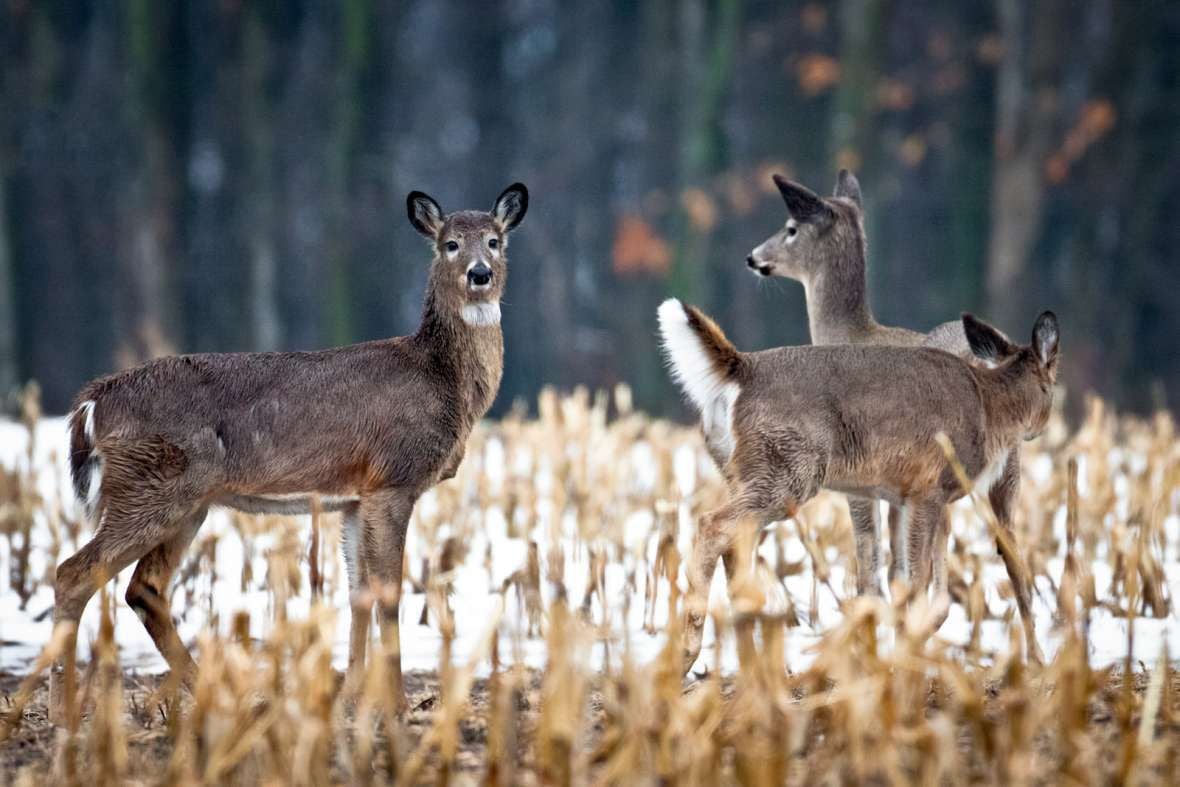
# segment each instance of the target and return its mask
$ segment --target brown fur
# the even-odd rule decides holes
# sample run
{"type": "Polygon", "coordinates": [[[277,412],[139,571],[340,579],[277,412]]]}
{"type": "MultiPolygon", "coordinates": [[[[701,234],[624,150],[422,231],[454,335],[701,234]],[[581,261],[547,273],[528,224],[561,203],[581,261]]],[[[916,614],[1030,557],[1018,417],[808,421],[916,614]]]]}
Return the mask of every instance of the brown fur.
{"type": "MultiPolygon", "coordinates": [[[[381,612],[383,641],[396,643],[396,621],[406,527],[415,501],[425,490],[456,473],[470,430],[492,404],[502,378],[503,340],[499,323],[472,326],[463,317],[465,305],[498,305],[507,279],[507,236],[527,211],[527,191],[518,183],[501,194],[492,212],[463,211],[447,215],[425,194],[411,193],[407,206],[411,222],[434,246],[421,325],[413,335],[312,352],[206,354],[164,358],[90,382],[78,395],[71,427],[71,464],[80,496],[88,490],[83,475],[97,461],[102,471],[94,539],[58,567],[54,620],[75,625],[96,587],[134,561],[141,561],[126,595],[171,667],[188,674],[193,662],[180,644],[168,610],[168,582],[210,505],[228,505],[251,511],[292,512],[292,502],[266,496],[295,494],[305,506],[313,495],[345,497],[345,537],[356,550],[359,565],[348,564],[354,595],[352,668],[363,664],[372,596],[363,587],[372,579],[387,587],[381,612]],[[483,289],[474,289],[470,270],[480,262],[490,279],[483,289]],[[82,405],[93,401],[93,439],[86,433],[82,405]]],[[[400,682],[400,661],[396,661],[392,678],[400,682]]]]}
{"type": "MultiPolygon", "coordinates": [[[[690,594],[686,670],[699,655],[701,613],[717,558],[730,549],[737,520],[750,517],[764,523],[789,517],[822,487],[913,506],[914,514],[908,542],[910,583],[923,588],[932,575],[931,553],[945,527],[945,506],[964,495],[935,438],[938,433],[947,434],[969,477],[975,480],[1013,445],[1042,431],[1050,413],[1057,360],[1056,319],[1048,312],[1038,319],[1032,346],[1009,346],[994,369],[973,365],[944,352],[928,348],[844,346],[790,347],[740,355],[745,376],[734,404],[732,418],[733,451],[722,468],[730,492],[727,504],[702,518],[689,571],[690,594]]],[[[999,341],[1000,333],[964,314],[965,331],[999,341]]],[[[710,354],[721,341],[713,335],[701,339],[702,350],[710,354]]],[[[1020,612],[1028,620],[1027,599],[1020,597],[1020,612]]],[[[731,361],[719,355],[715,367],[731,361]]]]}
{"type": "Polygon", "coordinates": [[[712,359],[716,372],[724,378],[741,382],[747,377],[747,367],[744,357],[728,339],[715,321],[694,306],[686,305],[685,310],[689,326],[697,333],[700,340],[706,347],[708,356],[712,359]]]}

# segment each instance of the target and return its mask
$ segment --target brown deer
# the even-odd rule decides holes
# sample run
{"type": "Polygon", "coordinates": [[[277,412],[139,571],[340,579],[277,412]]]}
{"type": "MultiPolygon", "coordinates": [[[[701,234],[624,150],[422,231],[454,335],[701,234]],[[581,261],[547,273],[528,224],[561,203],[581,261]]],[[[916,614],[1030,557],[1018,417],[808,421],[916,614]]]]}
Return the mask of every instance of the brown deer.
{"type": "MultiPolygon", "coordinates": [[[[881,325],[875,321],[867,300],[866,247],[861,190],[856,177],[846,170],[840,170],[832,199],[823,199],[805,187],[775,174],[774,180],[787,206],[788,217],[784,227],[752,251],[746,265],[761,277],[778,276],[795,279],[804,285],[811,341],[815,345],[853,344],[936,347],[970,361],[975,360],[960,320],[941,324],[928,333],[881,325]]],[[[857,592],[880,594],[879,573],[878,503],[871,498],[851,496],[848,500],[855,533],[858,571],[857,592]]],[[[1019,447],[1014,446],[997,477],[989,479],[988,497],[1002,527],[1011,532],[1013,509],[1020,479],[1019,447]]],[[[898,506],[889,506],[890,559],[889,578],[891,583],[905,574],[904,524],[898,506]]],[[[945,591],[944,547],[935,550],[935,592],[945,591]]],[[[1022,585],[1014,574],[1011,579],[1019,595],[1022,585]]]]}
{"type": "Polygon", "coordinates": [[[456,474],[470,429],[491,405],[501,381],[503,352],[499,305],[507,277],[507,235],[523,220],[528,204],[527,188],[518,183],[506,188],[489,212],[464,210],[446,215],[432,198],[416,190],[407,196],[408,219],[434,249],[420,326],[412,335],[311,352],[203,354],[164,358],[90,382],[79,392],[69,425],[71,471],[76,494],[90,506],[97,528],[92,540],[56,568],[54,623],[72,627],[64,667],[60,662],[51,674],[51,706],[60,720],[65,692],[73,692],[76,626],[87,602],[101,584],[135,561],[139,561],[125,595],[172,670],[189,680],[195,668],[170,615],[169,586],[173,573],[212,505],[286,514],[306,512],[314,495],[343,514],[343,544],[353,602],[348,676],[353,684],[364,663],[374,596],[378,599],[381,634],[399,701],[405,703],[401,679],[398,618],[406,530],[415,502],[424,491],[456,474]]]}
{"type": "MultiPolygon", "coordinates": [[[[707,448],[720,466],[728,488],[728,502],[701,517],[687,574],[684,670],[691,668],[699,653],[709,587],[718,557],[730,555],[738,521],[751,518],[761,525],[790,517],[821,488],[887,500],[911,511],[906,547],[911,587],[927,588],[938,533],[946,528],[946,506],[965,494],[934,436],[947,434],[969,478],[976,483],[1006,462],[1013,444],[1041,433],[1051,412],[1058,353],[1058,328],[1055,316],[1047,311],[1036,320],[1030,346],[1015,346],[1001,332],[965,313],[961,322],[971,349],[994,368],[975,365],[933,348],[852,345],[789,347],[749,353],[738,352],[715,323],[697,309],[670,298],[658,311],[663,346],[673,377],[700,412],[707,448]]],[[[1038,654],[1028,605],[1017,596],[1030,654],[1038,654]]]]}

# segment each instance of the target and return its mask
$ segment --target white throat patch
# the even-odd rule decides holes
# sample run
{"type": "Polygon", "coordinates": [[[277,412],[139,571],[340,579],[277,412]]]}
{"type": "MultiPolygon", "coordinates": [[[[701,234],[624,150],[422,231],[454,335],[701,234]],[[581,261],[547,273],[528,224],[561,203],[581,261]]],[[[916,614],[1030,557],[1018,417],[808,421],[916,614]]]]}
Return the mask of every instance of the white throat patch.
{"type": "Polygon", "coordinates": [[[476,327],[486,327],[500,324],[501,310],[499,302],[467,303],[461,309],[461,317],[468,325],[476,327]]]}
{"type": "Polygon", "coordinates": [[[1003,476],[1011,449],[1009,448],[993,459],[991,463],[986,466],[974,482],[974,491],[982,495],[987,494],[990,490],[1003,476]]]}

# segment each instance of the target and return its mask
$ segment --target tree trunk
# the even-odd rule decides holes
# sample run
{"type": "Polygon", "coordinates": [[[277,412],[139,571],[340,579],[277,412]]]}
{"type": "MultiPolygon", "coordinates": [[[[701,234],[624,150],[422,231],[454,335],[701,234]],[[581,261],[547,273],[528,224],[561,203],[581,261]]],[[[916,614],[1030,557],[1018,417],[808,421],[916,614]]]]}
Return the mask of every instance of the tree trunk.
{"type": "Polygon", "coordinates": [[[1003,54],[999,67],[996,97],[996,130],[986,285],[989,316],[1007,329],[1016,329],[1027,308],[1018,294],[1029,258],[1041,228],[1045,201],[1045,164],[1054,142],[1061,115],[1060,75],[1063,54],[1061,33],[1064,9],[1060,0],[999,0],[999,17],[1003,54]]]}
{"type": "Polygon", "coordinates": [[[283,334],[278,301],[278,253],[275,245],[274,166],[274,109],[266,88],[269,81],[274,78],[274,49],[264,21],[256,8],[243,8],[241,64],[243,77],[242,112],[247,163],[245,188],[248,220],[244,231],[250,268],[249,299],[254,349],[265,351],[278,350],[283,344],[283,334]]]}
{"type": "Polygon", "coordinates": [[[0,400],[15,389],[18,383],[19,375],[17,364],[17,328],[8,227],[7,196],[6,175],[2,156],[0,156],[0,400]]]}
{"type": "Polygon", "coordinates": [[[717,0],[714,19],[710,19],[704,0],[693,0],[680,5],[680,24],[682,65],[679,193],[677,197],[687,202],[678,209],[677,250],[671,283],[674,292],[689,301],[709,308],[709,276],[705,266],[709,258],[712,227],[702,223],[702,216],[688,209],[695,190],[706,185],[705,180],[720,170],[724,157],[719,120],[727,85],[731,75],[741,16],[741,0],[717,0]]]}
{"type": "Polygon", "coordinates": [[[123,269],[123,280],[131,286],[123,294],[116,320],[119,327],[118,363],[126,366],[176,351],[182,320],[174,285],[173,267],[179,255],[176,226],[178,212],[177,155],[173,147],[177,139],[172,113],[174,94],[167,76],[180,43],[174,35],[177,29],[172,9],[142,0],[126,3],[126,18],[112,17],[112,28],[122,24],[128,61],[125,66],[130,75],[126,105],[128,130],[134,142],[127,175],[131,187],[121,193],[119,254],[123,269]]]}
{"type": "MultiPolygon", "coordinates": [[[[840,79],[830,117],[830,169],[822,174],[824,180],[814,185],[826,188],[834,179],[838,168],[849,168],[855,171],[863,183],[873,190],[879,181],[878,154],[880,148],[876,118],[876,90],[878,81],[885,71],[883,65],[893,3],[888,0],[842,0],[839,11],[840,53],[840,79]]],[[[868,265],[869,290],[877,290],[902,261],[890,258],[884,265],[868,265]]],[[[866,204],[865,225],[868,238],[873,239],[884,234],[878,218],[884,212],[875,210],[873,201],[866,204]]],[[[889,243],[882,243],[879,248],[888,249],[889,243]]]]}
{"type": "Polygon", "coordinates": [[[892,6],[890,0],[843,0],[840,9],[840,59],[841,75],[831,125],[831,157],[835,167],[846,166],[855,169],[871,182],[875,173],[873,153],[879,148],[874,142],[874,118],[877,81],[883,73],[882,65],[892,6]]]}

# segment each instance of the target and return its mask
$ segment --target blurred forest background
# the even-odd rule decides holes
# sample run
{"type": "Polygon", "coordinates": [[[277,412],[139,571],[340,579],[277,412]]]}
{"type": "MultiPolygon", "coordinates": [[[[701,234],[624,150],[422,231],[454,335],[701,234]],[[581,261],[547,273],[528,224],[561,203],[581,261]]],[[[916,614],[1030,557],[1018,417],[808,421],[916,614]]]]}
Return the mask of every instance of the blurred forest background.
{"type": "Polygon", "coordinates": [[[36,378],[50,411],[63,412],[77,387],[91,376],[163,353],[317,347],[410,332],[417,324],[429,252],[405,219],[405,193],[425,189],[448,210],[489,206],[505,184],[522,179],[532,191],[531,210],[513,241],[505,315],[506,371],[498,412],[543,385],[633,383],[640,406],[675,415],[680,407],[655,350],[655,307],[673,293],[704,305],[745,349],[807,341],[803,288],[787,280],[758,281],[745,269],[743,257],[786,219],[769,174],[782,171],[827,194],[841,165],[858,172],[867,202],[872,304],[880,321],[923,329],[972,309],[1024,340],[1039,309],[1055,308],[1065,330],[1063,373],[1074,407],[1090,388],[1138,411],[1174,402],[1180,386],[1180,265],[1180,3],[1148,0],[839,0],[648,0],[642,3],[547,0],[267,1],[3,0],[0,14],[0,391],[36,378]]]}

